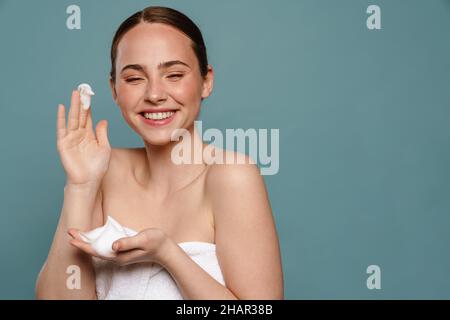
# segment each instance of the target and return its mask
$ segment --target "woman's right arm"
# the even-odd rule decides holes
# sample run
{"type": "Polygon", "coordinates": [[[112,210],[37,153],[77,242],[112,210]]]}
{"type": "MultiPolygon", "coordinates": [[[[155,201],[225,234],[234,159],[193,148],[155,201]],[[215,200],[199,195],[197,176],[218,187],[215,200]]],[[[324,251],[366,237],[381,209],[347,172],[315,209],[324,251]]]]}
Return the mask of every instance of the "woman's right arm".
{"type": "Polygon", "coordinates": [[[91,257],[70,244],[71,236],[66,232],[72,228],[87,231],[102,224],[103,220],[101,182],[108,169],[111,151],[107,135],[107,123],[104,119],[98,123],[94,134],[92,122],[91,109],[85,110],[80,106],[80,99],[78,91],[73,91],[72,94],[67,127],[65,121],[65,109],[63,105],[58,105],[57,128],[57,148],[66,174],[67,180],[64,190],[64,200],[59,221],[47,259],[38,277],[36,284],[36,299],[96,299],[95,278],[91,257]],[[73,286],[70,282],[79,270],[80,287],[73,286]]]}
{"type": "Polygon", "coordinates": [[[95,277],[91,257],[70,244],[69,242],[71,238],[67,231],[70,227],[85,231],[102,224],[102,219],[101,194],[99,186],[95,185],[71,185],[67,184],[64,189],[64,200],[59,221],[48,256],[46,261],[39,275],[36,285],[36,299],[97,299],[95,288],[95,277]],[[74,270],[79,274],[80,284],[79,288],[71,286],[69,277],[78,276],[73,274],[74,270]],[[76,269],[72,268],[76,265],[76,269]]]}

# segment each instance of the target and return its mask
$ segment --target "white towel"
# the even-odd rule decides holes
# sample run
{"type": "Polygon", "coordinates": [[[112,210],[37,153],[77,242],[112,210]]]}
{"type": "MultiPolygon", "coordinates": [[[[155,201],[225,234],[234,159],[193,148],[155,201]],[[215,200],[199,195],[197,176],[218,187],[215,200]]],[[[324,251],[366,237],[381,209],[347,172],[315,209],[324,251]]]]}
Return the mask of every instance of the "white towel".
{"type": "MultiPolygon", "coordinates": [[[[158,264],[148,263],[139,263],[120,267],[111,262],[93,257],[94,264],[96,275],[96,285],[97,295],[99,299],[110,299],[114,300],[123,299],[150,300],[182,300],[183,298],[175,282],[171,276],[163,267],[158,264]]],[[[225,286],[223,276],[217,258],[215,248],[215,244],[204,242],[184,242],[178,244],[191,258],[195,262],[221,284],[225,286]]]]}

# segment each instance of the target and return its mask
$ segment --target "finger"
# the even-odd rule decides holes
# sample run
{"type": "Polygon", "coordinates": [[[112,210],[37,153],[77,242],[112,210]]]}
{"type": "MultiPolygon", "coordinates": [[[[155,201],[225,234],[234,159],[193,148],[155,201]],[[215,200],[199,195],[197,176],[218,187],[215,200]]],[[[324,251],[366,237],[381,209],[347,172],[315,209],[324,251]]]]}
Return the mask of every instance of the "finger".
{"type": "Polygon", "coordinates": [[[112,247],[114,251],[119,252],[127,251],[135,249],[144,249],[147,239],[142,233],[138,233],[137,235],[130,237],[126,237],[119,239],[114,242],[112,247]]]}
{"type": "Polygon", "coordinates": [[[63,138],[66,134],[65,112],[65,108],[64,105],[60,104],[58,105],[57,118],[57,138],[58,140],[63,138]]]}
{"type": "Polygon", "coordinates": [[[113,262],[117,263],[116,258],[117,257],[105,257],[97,254],[90,244],[88,244],[82,241],[76,240],[71,240],[70,243],[73,246],[94,257],[113,262]]]}
{"type": "Polygon", "coordinates": [[[88,109],[83,108],[85,107],[80,107],[80,111],[79,126],[81,128],[85,128],[86,126],[87,115],[90,108],[88,109]]]}
{"type": "Polygon", "coordinates": [[[85,242],[84,241],[80,234],[80,231],[76,229],[72,228],[71,227],[68,231],[68,233],[73,239],[81,241],[85,242]]]}
{"type": "Polygon", "coordinates": [[[110,146],[108,138],[108,124],[107,120],[102,120],[97,124],[96,129],[96,134],[99,145],[107,147],[111,147],[110,146]]]}
{"type": "Polygon", "coordinates": [[[72,93],[71,100],[71,104],[69,112],[68,121],[68,129],[70,130],[74,130],[78,129],[79,125],[79,119],[80,99],[79,93],[77,90],[73,90],[72,93]]]}
{"type": "Polygon", "coordinates": [[[93,129],[93,124],[91,108],[89,108],[87,114],[86,127],[88,135],[95,137],[95,135],[93,129]]]}
{"type": "Polygon", "coordinates": [[[70,244],[74,246],[88,254],[92,256],[95,256],[101,258],[93,249],[90,244],[80,240],[72,239],[71,241],[70,239],[70,244]]]}

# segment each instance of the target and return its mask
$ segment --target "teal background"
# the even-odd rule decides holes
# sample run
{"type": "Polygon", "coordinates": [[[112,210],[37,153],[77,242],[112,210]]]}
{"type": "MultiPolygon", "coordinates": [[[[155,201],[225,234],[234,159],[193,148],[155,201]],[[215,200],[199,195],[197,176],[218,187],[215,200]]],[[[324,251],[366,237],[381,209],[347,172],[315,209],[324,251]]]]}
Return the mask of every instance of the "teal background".
{"type": "Polygon", "coordinates": [[[450,169],[450,40],[450,0],[415,1],[312,0],[304,1],[209,1],[205,0],[175,1],[42,1],[2,0],[0,4],[0,108],[1,165],[0,202],[0,299],[33,299],[35,279],[47,255],[61,209],[65,176],[56,150],[55,127],[57,103],[69,104],[70,91],[80,82],[90,82],[96,94],[93,102],[94,120],[108,119],[112,147],[135,147],[143,144],[126,124],[111,97],[108,84],[110,41],[120,22],[133,13],[149,5],[166,5],[181,10],[197,22],[205,37],[210,61],[216,71],[214,94],[205,102],[201,117],[204,128],[280,128],[280,172],[274,176],[265,176],[282,249],[286,299],[450,299],[450,169]],[[366,9],[371,3],[381,6],[382,30],[372,32],[366,28],[366,9]],[[66,9],[71,3],[81,6],[81,30],[68,30],[66,9]],[[381,266],[381,290],[368,290],[366,268],[373,264],[381,266]]]}

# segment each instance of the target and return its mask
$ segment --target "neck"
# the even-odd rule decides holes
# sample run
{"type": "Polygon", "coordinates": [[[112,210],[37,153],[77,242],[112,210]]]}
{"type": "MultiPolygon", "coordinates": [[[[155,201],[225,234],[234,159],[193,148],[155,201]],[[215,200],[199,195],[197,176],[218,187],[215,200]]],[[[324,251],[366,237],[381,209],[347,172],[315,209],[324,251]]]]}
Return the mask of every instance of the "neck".
{"type": "Polygon", "coordinates": [[[193,124],[188,130],[190,134],[191,140],[190,146],[191,150],[191,158],[189,163],[177,164],[172,161],[172,149],[183,142],[183,138],[178,141],[172,141],[165,145],[154,145],[144,142],[146,154],[144,166],[141,172],[136,174],[139,183],[158,197],[165,198],[171,194],[187,185],[202,173],[206,168],[206,164],[202,161],[194,161],[194,154],[200,155],[203,153],[204,145],[202,140],[193,124]]]}

